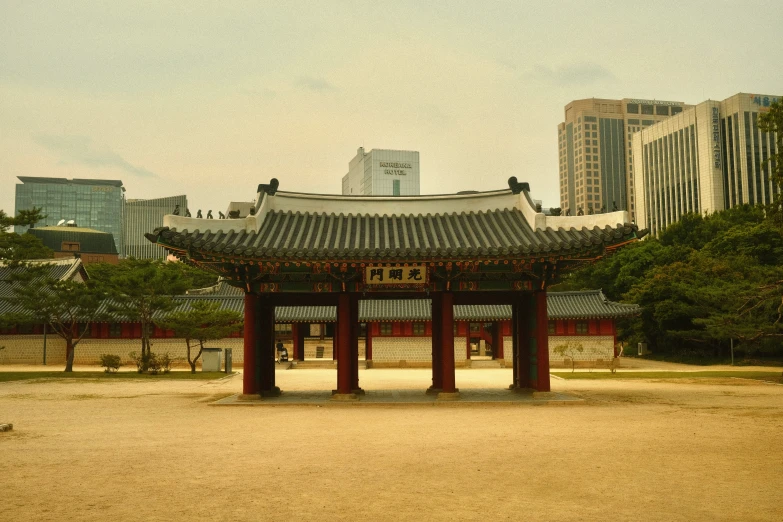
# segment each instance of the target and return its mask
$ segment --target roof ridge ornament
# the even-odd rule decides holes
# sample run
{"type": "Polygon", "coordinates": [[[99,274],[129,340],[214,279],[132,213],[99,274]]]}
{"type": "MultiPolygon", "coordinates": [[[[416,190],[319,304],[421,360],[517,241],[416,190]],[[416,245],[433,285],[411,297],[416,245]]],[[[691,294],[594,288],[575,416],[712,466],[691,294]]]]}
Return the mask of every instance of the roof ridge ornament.
{"type": "Polygon", "coordinates": [[[510,189],[511,189],[513,194],[518,194],[523,191],[530,192],[529,183],[525,182],[519,182],[515,176],[513,176],[508,179],[508,184],[510,189]]]}
{"type": "Polygon", "coordinates": [[[268,184],[258,184],[257,194],[263,192],[273,197],[277,191],[279,186],[279,182],[277,178],[272,178],[268,184]]]}

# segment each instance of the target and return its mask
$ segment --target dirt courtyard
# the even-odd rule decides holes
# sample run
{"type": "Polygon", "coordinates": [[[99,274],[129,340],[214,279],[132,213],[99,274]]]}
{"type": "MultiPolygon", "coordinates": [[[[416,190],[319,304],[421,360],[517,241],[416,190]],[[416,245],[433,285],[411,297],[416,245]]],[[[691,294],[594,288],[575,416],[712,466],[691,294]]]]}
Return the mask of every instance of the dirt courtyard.
{"type": "MultiPolygon", "coordinates": [[[[412,406],[408,407],[210,406],[215,399],[241,391],[241,374],[217,381],[55,380],[0,383],[0,422],[14,423],[14,431],[0,434],[0,495],[4,520],[527,520],[590,521],[595,520],[726,521],[783,520],[783,387],[740,379],[615,380],[609,381],[552,380],[553,390],[584,397],[582,405],[412,406]]],[[[374,370],[361,371],[363,388],[426,389],[430,370],[374,370]]],[[[296,370],[276,372],[281,389],[327,389],[334,384],[334,370],[296,370]]],[[[457,384],[462,388],[500,388],[511,382],[510,370],[457,370],[457,384]]]]}

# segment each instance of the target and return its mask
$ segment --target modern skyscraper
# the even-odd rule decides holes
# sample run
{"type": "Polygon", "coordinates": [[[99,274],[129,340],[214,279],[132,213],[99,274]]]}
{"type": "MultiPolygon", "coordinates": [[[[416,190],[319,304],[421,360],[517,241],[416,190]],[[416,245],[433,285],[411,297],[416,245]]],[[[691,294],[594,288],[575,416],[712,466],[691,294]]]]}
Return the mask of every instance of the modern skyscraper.
{"type": "Polygon", "coordinates": [[[185,215],[187,208],[187,197],[183,195],[175,196],[152,199],[128,199],[125,203],[123,219],[123,229],[124,257],[134,257],[140,259],[165,259],[166,255],[165,250],[152,243],[144,237],[144,234],[159,227],[163,226],[163,215],[172,214],[177,206],[179,206],[181,215],[185,215]]]}
{"type": "Polygon", "coordinates": [[[365,153],[364,147],[359,147],[356,156],[349,162],[349,171],[342,179],[342,195],[376,195],[397,196],[420,195],[419,162],[419,152],[413,151],[406,151],[375,149],[365,153]]]}
{"type": "Polygon", "coordinates": [[[558,143],[560,202],[563,213],[569,212],[574,216],[580,208],[586,214],[591,208],[595,211],[616,209],[629,211],[633,220],[635,215],[635,201],[633,179],[633,164],[631,152],[631,134],[691,107],[681,102],[630,99],[614,100],[593,98],[573,101],[565,106],[565,121],[558,126],[558,143]]]}
{"type": "MultiPolygon", "coordinates": [[[[118,252],[123,252],[122,216],[125,190],[122,181],[116,180],[77,179],[18,176],[22,183],[16,185],[15,204],[15,212],[36,207],[41,207],[48,217],[39,224],[45,226],[57,225],[61,220],[73,221],[76,225],[112,234],[118,252]]],[[[15,232],[24,233],[28,227],[15,227],[15,232]]]]}
{"type": "Polygon", "coordinates": [[[713,212],[730,208],[737,205],[769,203],[775,190],[770,177],[770,167],[764,162],[776,152],[775,134],[762,132],[758,128],[758,116],[781,96],[740,93],[722,101],[705,101],[676,116],[645,129],[633,136],[633,157],[636,164],[635,180],[638,208],[637,223],[640,228],[649,228],[653,234],[657,234],[668,225],[679,220],[682,214],[693,212],[713,212]]]}

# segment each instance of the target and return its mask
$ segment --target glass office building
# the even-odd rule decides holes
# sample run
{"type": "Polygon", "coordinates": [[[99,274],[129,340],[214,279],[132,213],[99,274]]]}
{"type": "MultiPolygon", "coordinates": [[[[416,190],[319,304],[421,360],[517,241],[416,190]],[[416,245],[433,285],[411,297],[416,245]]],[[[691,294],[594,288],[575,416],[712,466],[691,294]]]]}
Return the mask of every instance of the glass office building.
{"type": "MultiPolygon", "coordinates": [[[[47,216],[38,226],[52,226],[63,220],[68,221],[73,220],[76,225],[112,234],[118,252],[124,252],[122,224],[124,205],[124,188],[121,180],[75,179],[18,176],[21,183],[16,185],[15,202],[15,212],[40,207],[47,216]]],[[[15,232],[24,233],[28,227],[15,227],[15,232]]]]}
{"type": "Polygon", "coordinates": [[[771,178],[769,159],[777,152],[775,134],[763,132],[758,128],[758,118],[781,96],[740,93],[722,101],[708,100],[676,116],[645,129],[633,136],[633,157],[637,167],[635,172],[638,200],[638,224],[640,228],[649,228],[655,235],[687,213],[711,213],[744,204],[769,204],[777,190],[771,178]]]}

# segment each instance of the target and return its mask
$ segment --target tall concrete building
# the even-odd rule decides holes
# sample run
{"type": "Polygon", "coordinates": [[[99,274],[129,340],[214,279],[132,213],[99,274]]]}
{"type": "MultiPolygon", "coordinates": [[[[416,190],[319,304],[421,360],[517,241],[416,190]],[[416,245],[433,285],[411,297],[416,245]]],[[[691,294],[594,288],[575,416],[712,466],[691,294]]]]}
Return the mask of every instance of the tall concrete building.
{"type": "MultiPolygon", "coordinates": [[[[118,252],[123,252],[123,242],[122,218],[125,190],[121,180],[74,179],[18,176],[22,183],[16,185],[15,202],[15,213],[35,207],[40,207],[47,216],[38,226],[56,226],[61,220],[72,221],[78,226],[112,234],[118,252]]],[[[15,227],[15,232],[24,233],[28,227],[15,227]]]]}
{"type": "Polygon", "coordinates": [[[164,215],[171,214],[179,204],[181,215],[185,215],[187,208],[187,197],[183,195],[175,196],[152,199],[129,199],[125,201],[123,221],[124,247],[123,257],[132,257],[140,259],[165,259],[166,255],[165,250],[152,243],[144,237],[144,234],[162,226],[164,215]]]}
{"type": "Polygon", "coordinates": [[[633,156],[636,167],[634,173],[637,190],[637,223],[640,228],[649,228],[654,235],[689,212],[715,212],[739,205],[769,203],[775,190],[770,177],[770,168],[764,162],[776,152],[775,134],[762,132],[758,129],[758,116],[781,96],[740,93],[721,101],[708,100],[673,117],[643,130],[633,136],[633,156]]]}
{"type": "Polygon", "coordinates": [[[369,152],[365,152],[364,148],[360,147],[356,155],[349,163],[349,171],[342,179],[342,195],[375,195],[398,196],[420,195],[419,160],[419,151],[407,151],[374,149],[369,152]]]}
{"type": "Polygon", "coordinates": [[[593,98],[573,101],[565,105],[565,120],[558,127],[560,205],[564,213],[577,214],[580,209],[584,212],[606,210],[628,210],[633,220],[636,206],[634,190],[633,172],[634,166],[631,153],[631,137],[633,133],[679,113],[691,106],[680,102],[632,99],[615,100],[593,98]]]}

